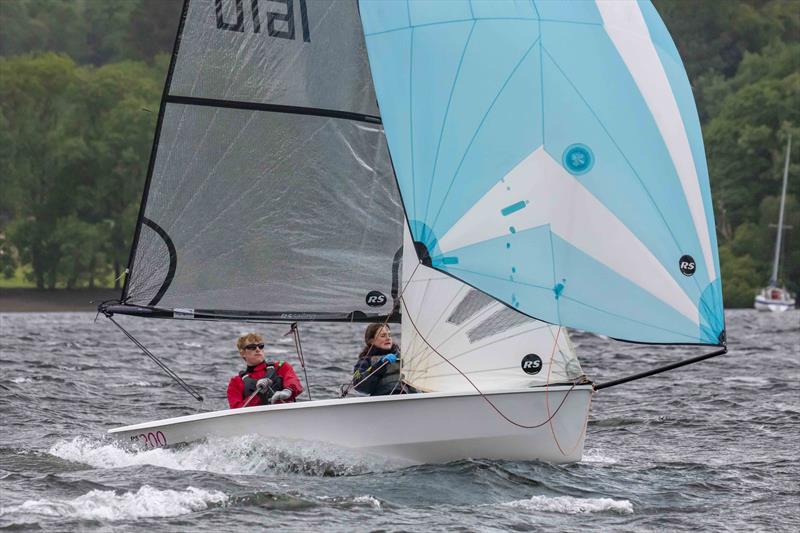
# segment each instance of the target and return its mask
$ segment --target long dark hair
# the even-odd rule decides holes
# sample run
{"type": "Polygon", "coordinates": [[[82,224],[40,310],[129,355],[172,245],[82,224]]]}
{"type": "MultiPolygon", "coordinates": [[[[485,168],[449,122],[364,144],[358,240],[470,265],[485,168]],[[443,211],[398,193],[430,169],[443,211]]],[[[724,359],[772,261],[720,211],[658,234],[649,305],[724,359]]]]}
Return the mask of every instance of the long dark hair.
{"type": "Polygon", "coordinates": [[[386,355],[390,353],[395,353],[400,355],[400,350],[399,346],[393,343],[389,349],[383,349],[376,347],[373,343],[375,336],[379,333],[382,328],[390,329],[385,323],[372,323],[366,327],[364,338],[365,345],[359,354],[358,358],[386,355]]]}

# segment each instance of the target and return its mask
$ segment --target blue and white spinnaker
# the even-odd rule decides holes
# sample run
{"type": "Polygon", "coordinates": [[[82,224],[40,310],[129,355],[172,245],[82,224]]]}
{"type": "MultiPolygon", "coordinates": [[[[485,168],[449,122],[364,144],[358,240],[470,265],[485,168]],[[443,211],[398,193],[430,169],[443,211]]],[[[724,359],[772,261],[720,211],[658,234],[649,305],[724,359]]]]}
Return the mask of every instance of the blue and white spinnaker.
{"type": "Polygon", "coordinates": [[[432,267],[458,278],[522,312],[549,322],[638,342],[721,344],[724,340],[724,322],[717,248],[704,148],[694,100],[680,57],[661,19],[650,2],[467,1],[455,0],[449,2],[360,0],[360,11],[381,115],[413,240],[425,245],[432,267]]]}

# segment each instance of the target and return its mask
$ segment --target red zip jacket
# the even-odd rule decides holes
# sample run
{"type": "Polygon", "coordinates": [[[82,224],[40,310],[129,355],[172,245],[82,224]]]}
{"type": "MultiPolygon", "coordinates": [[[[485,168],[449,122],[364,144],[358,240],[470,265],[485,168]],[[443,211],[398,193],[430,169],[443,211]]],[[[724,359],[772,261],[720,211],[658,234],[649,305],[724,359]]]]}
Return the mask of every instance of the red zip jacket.
{"type": "MultiPolygon", "coordinates": [[[[261,363],[253,367],[248,367],[246,371],[245,375],[257,380],[266,376],[269,366],[276,366],[276,375],[281,377],[283,381],[281,389],[288,389],[292,391],[292,395],[289,400],[277,402],[278,403],[294,402],[296,399],[304,390],[299,379],[291,366],[288,362],[278,361],[261,363]]],[[[230,408],[237,408],[242,407],[247,399],[245,395],[245,384],[241,375],[237,375],[230,379],[227,391],[227,395],[230,408]]],[[[257,393],[247,405],[249,407],[265,404],[257,393]]]]}

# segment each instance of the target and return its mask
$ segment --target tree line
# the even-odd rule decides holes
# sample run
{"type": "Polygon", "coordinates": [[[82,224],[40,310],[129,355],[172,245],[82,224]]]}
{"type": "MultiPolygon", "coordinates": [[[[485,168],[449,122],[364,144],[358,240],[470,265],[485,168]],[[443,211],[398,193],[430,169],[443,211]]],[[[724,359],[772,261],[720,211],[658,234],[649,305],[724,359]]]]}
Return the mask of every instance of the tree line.
{"type": "Polygon", "coordinates": [[[10,278],[21,264],[29,267],[32,279],[39,288],[102,286],[112,283],[118,288],[127,260],[147,168],[160,97],[182,2],[173,0],[13,0],[0,3],[0,188],[0,270],[10,278]]]}
{"type": "MultiPolygon", "coordinates": [[[[9,0],[0,2],[0,272],[10,278],[24,264],[30,271],[31,281],[41,288],[119,285],[128,256],[145,177],[161,93],[182,3],[178,0],[9,0]]],[[[785,232],[782,277],[792,291],[800,289],[800,206],[797,199],[800,144],[800,0],[654,0],[683,57],[701,116],[712,187],[726,306],[750,307],[755,291],[767,281],[771,268],[786,140],[791,132],[794,144],[785,222],[794,228],[785,232]]]]}

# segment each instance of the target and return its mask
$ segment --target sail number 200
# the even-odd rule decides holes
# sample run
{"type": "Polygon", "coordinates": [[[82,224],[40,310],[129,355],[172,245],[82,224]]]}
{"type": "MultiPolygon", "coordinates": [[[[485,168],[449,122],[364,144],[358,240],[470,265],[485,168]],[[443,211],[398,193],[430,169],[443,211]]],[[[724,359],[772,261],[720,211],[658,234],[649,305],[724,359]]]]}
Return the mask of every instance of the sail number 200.
{"type": "MultiPolygon", "coordinates": [[[[267,32],[269,36],[291,40],[295,40],[295,29],[294,0],[270,0],[266,7],[266,20],[267,32]],[[275,4],[282,5],[279,11],[273,11],[275,4]]],[[[243,0],[215,0],[216,28],[221,30],[245,33],[244,5],[243,0]],[[231,14],[230,6],[233,2],[235,9],[235,22],[229,17],[226,21],[226,16],[231,14]]],[[[306,0],[298,0],[303,41],[310,42],[310,36],[306,0]]],[[[259,12],[259,0],[249,0],[253,33],[261,33],[261,20],[259,12]]]]}

